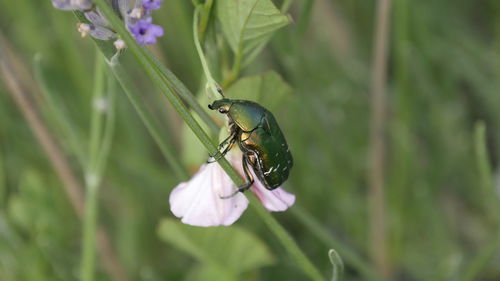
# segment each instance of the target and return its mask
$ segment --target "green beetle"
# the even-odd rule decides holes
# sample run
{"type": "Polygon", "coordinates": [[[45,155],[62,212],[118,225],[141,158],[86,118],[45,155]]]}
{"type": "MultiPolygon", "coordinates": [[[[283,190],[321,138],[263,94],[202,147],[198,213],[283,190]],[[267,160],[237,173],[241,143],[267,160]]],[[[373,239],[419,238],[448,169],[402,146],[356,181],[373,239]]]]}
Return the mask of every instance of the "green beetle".
{"type": "Polygon", "coordinates": [[[228,115],[229,120],[230,136],[219,145],[219,148],[226,147],[221,153],[220,157],[224,156],[236,142],[243,153],[243,160],[242,162],[246,177],[248,181],[245,185],[240,187],[236,193],[246,191],[253,183],[253,178],[249,172],[249,165],[253,170],[258,178],[267,189],[272,190],[280,186],[288,178],[290,170],[293,166],[293,159],[284,136],[277,122],[272,113],[257,103],[246,100],[235,100],[224,98],[215,101],[207,107],[213,110],[218,110],[219,113],[228,115]]]}

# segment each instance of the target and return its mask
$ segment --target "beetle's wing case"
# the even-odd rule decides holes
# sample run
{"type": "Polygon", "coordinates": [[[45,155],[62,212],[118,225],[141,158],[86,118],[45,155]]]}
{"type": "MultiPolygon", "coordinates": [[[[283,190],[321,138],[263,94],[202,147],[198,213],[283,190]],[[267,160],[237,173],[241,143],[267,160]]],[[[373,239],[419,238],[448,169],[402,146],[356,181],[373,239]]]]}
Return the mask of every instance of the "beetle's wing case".
{"type": "Polygon", "coordinates": [[[245,100],[232,100],[232,104],[229,111],[228,115],[236,125],[244,131],[249,132],[253,130],[259,126],[262,118],[268,111],[263,107],[257,103],[245,100]]]}
{"type": "Polygon", "coordinates": [[[293,165],[293,159],[285,139],[274,117],[270,112],[266,111],[262,119],[262,123],[250,133],[245,133],[241,134],[241,144],[247,151],[251,151],[255,154],[255,159],[252,164],[254,171],[261,182],[269,189],[273,189],[278,187],[286,180],[293,165]]]}

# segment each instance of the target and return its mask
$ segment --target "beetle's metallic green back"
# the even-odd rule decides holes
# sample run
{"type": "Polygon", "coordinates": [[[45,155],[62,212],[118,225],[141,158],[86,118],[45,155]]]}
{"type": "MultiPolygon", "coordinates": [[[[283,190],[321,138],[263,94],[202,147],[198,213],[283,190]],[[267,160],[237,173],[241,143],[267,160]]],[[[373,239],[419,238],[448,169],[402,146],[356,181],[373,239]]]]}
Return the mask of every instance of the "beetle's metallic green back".
{"type": "Polygon", "coordinates": [[[269,189],[273,189],[279,187],[288,178],[290,170],[293,165],[293,159],[284,136],[272,113],[260,105],[254,102],[243,100],[237,100],[223,99],[214,102],[209,108],[220,110],[219,112],[228,114],[231,121],[235,123],[240,130],[239,135],[239,145],[243,152],[251,152],[255,157],[250,157],[250,162],[255,173],[261,182],[269,189]]]}
{"type": "Polygon", "coordinates": [[[281,131],[274,118],[268,111],[263,120],[267,120],[269,126],[265,125],[261,127],[256,128],[249,136],[244,133],[241,136],[241,140],[242,146],[255,153],[257,157],[253,165],[254,170],[260,181],[269,189],[273,189],[278,187],[288,178],[290,170],[293,165],[293,159],[285,139],[281,131]]]}
{"type": "Polygon", "coordinates": [[[216,101],[212,105],[208,106],[213,109],[219,109],[219,112],[223,113],[227,113],[233,122],[240,128],[244,131],[251,131],[257,127],[260,123],[261,117],[267,110],[258,104],[250,101],[242,100],[221,99],[216,101]]]}

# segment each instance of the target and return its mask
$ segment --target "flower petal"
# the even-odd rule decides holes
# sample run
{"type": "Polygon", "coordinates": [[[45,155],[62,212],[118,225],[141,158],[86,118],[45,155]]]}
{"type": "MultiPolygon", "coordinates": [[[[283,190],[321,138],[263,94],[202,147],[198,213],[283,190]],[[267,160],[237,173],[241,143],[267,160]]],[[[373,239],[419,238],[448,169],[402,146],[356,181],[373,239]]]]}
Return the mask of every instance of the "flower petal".
{"type": "Polygon", "coordinates": [[[106,28],[98,26],[91,26],[89,33],[91,36],[99,40],[108,40],[112,39],[116,37],[116,33],[106,28]]]}
{"type": "Polygon", "coordinates": [[[276,212],[281,211],[285,211],[295,203],[295,195],[290,193],[279,187],[275,189],[271,190],[266,189],[261,182],[257,179],[250,189],[258,198],[266,209],[270,211],[276,212]]]}
{"type": "Polygon", "coordinates": [[[156,44],[156,37],[159,37],[163,35],[163,28],[158,25],[152,24],[152,19],[149,17],[142,19],[138,20],[133,24],[128,26],[130,31],[133,35],[139,45],[148,44],[156,44]]]}
{"type": "Polygon", "coordinates": [[[127,12],[131,9],[130,0],[117,0],[118,9],[123,17],[127,14],[127,12]]]}
{"type": "Polygon", "coordinates": [[[163,3],[163,0],[142,0],[143,5],[144,9],[149,10],[159,9],[161,4],[162,1],[163,3]]]}
{"type": "Polygon", "coordinates": [[[248,201],[244,195],[240,193],[229,199],[221,199],[220,196],[224,196],[233,192],[236,188],[224,171],[217,163],[203,165],[190,181],[181,183],[171,192],[169,200],[172,213],[177,217],[182,218],[182,222],[188,224],[198,226],[205,226],[230,225],[236,221],[241,215],[248,205],[248,201]]]}
{"type": "Polygon", "coordinates": [[[102,14],[99,9],[95,10],[91,10],[84,13],[85,17],[92,23],[98,26],[102,26],[105,27],[109,26],[109,22],[102,16],[102,14]]]}
{"type": "Polygon", "coordinates": [[[55,8],[62,10],[81,10],[81,11],[89,9],[92,7],[92,3],[88,0],[52,0],[52,3],[55,8]]]}

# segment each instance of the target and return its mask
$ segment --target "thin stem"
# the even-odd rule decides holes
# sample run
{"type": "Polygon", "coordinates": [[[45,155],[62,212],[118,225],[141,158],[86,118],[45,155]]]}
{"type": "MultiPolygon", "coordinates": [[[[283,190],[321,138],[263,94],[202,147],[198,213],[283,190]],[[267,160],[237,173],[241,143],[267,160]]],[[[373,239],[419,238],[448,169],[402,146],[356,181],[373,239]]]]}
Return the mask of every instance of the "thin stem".
{"type": "Polygon", "coordinates": [[[303,252],[300,248],[296,242],[292,237],[285,229],[263,206],[255,195],[251,192],[251,196],[247,196],[253,208],[282,245],[288,252],[295,261],[301,268],[303,272],[307,275],[313,280],[318,281],[325,280],[319,271],[309,259],[303,252]]]}
{"type": "Polygon", "coordinates": [[[203,5],[203,13],[201,17],[201,19],[199,27],[199,33],[198,33],[202,41],[204,39],[206,33],[206,30],[208,26],[209,18],[210,20],[211,10],[213,5],[213,1],[215,0],[207,0],[203,5]]]}
{"type": "Polygon", "coordinates": [[[200,43],[198,33],[198,22],[200,5],[196,5],[193,18],[193,31],[194,41],[202,66],[207,82],[209,88],[212,92],[214,100],[215,98],[219,96],[223,96],[218,92],[217,88],[217,84],[215,80],[214,80],[212,76],[208,65],[202,49],[200,43]]]}
{"type": "Polygon", "coordinates": [[[168,137],[161,134],[161,127],[156,119],[154,118],[141,100],[141,96],[137,90],[133,86],[130,82],[131,80],[125,72],[121,64],[115,64],[110,67],[114,75],[130,101],[151,135],[159,147],[164,157],[173,170],[179,180],[188,180],[189,174],[185,168],[176,159],[178,158],[172,145],[167,141],[168,137]]]}
{"type": "MultiPolygon", "coordinates": [[[[138,45],[125,28],[120,20],[109,6],[104,0],[94,0],[104,15],[126,43],[130,50],[134,55],[155,84],[159,87],[162,92],[205,147],[212,156],[218,152],[216,144],[212,141],[206,133],[200,126],[177,96],[172,88],[172,84],[167,83],[162,79],[162,75],[145,53],[143,49],[138,45]]],[[[297,245],[291,237],[286,231],[274,218],[270,213],[266,211],[255,196],[251,196],[252,207],[256,209],[261,218],[278,238],[285,248],[295,260],[305,273],[313,280],[323,280],[323,277],[297,245]]],[[[217,161],[237,186],[243,185],[244,181],[237,172],[223,156],[217,161]]]]}
{"type": "Polygon", "coordinates": [[[349,266],[355,267],[365,279],[365,280],[382,281],[386,280],[378,273],[365,261],[351,249],[345,246],[342,242],[338,240],[319,222],[304,209],[297,205],[290,209],[290,211],[294,216],[300,222],[308,229],[310,233],[314,235],[328,247],[336,249],[349,266]]]}
{"type": "Polygon", "coordinates": [[[241,48],[240,49],[235,56],[234,60],[233,65],[229,74],[224,80],[222,84],[223,89],[224,88],[228,88],[238,77],[241,70],[242,61],[243,57],[242,53],[241,48]]]}
{"type": "Polygon", "coordinates": [[[82,259],[81,280],[86,281],[90,281],[94,280],[95,264],[95,254],[96,236],[97,214],[97,206],[98,208],[97,200],[98,188],[97,181],[93,181],[86,185],[86,195],[85,208],[83,230],[84,228],[83,237],[83,248],[82,259]]]}
{"type": "MultiPolygon", "coordinates": [[[[500,210],[500,205],[495,195],[494,186],[492,180],[492,175],[490,162],[488,158],[488,153],[486,141],[486,125],[481,121],[475,125],[474,138],[476,163],[479,174],[479,179],[481,191],[487,207],[487,212],[492,213],[492,219],[498,226],[498,214],[500,210]]],[[[493,257],[498,251],[500,247],[500,227],[494,232],[493,237],[489,243],[485,243],[479,250],[477,254],[471,259],[460,278],[461,281],[469,281],[476,280],[483,269],[492,261],[493,257]]]]}
{"type": "Polygon", "coordinates": [[[493,190],[492,174],[490,164],[488,157],[488,153],[486,145],[486,127],[484,122],[478,122],[475,127],[474,138],[475,150],[477,171],[478,169],[480,186],[482,193],[481,195],[485,198],[489,197],[493,190]]]}
{"type": "Polygon", "coordinates": [[[95,69],[94,88],[92,99],[91,114],[90,140],[89,145],[89,164],[85,176],[86,197],[85,206],[85,212],[83,224],[82,257],[81,277],[83,281],[93,281],[95,272],[95,251],[96,239],[97,217],[97,200],[100,178],[99,171],[97,171],[97,165],[99,157],[101,134],[103,123],[102,113],[97,107],[97,103],[103,99],[105,81],[105,65],[103,57],[100,53],[96,53],[95,69]]]}
{"type": "Polygon", "coordinates": [[[385,119],[386,111],[386,96],[387,48],[389,28],[390,6],[390,0],[378,0],[377,9],[375,31],[375,42],[373,52],[372,77],[371,88],[372,93],[371,106],[370,145],[369,171],[370,201],[369,218],[370,216],[370,234],[371,252],[372,258],[379,272],[387,278],[390,274],[390,269],[387,255],[386,242],[386,225],[385,212],[384,177],[385,135],[384,133],[386,125],[385,119]]]}
{"type": "Polygon", "coordinates": [[[98,157],[96,161],[96,170],[100,176],[103,174],[105,165],[108,158],[112,143],[115,124],[115,99],[117,88],[116,80],[113,75],[107,75],[107,84],[108,88],[107,91],[107,95],[104,106],[104,110],[106,114],[106,118],[105,123],[104,132],[99,149],[98,157]]]}
{"type": "Polygon", "coordinates": [[[87,175],[91,174],[96,172],[96,166],[98,158],[100,145],[103,122],[103,115],[98,107],[100,103],[105,102],[104,96],[105,82],[105,63],[103,58],[100,52],[96,52],[96,57],[94,73],[94,85],[93,94],[91,102],[91,120],[89,148],[89,163],[87,169],[87,175]]]}
{"type": "Polygon", "coordinates": [[[208,127],[210,129],[210,133],[215,136],[219,134],[219,127],[205,110],[201,106],[198,102],[195,97],[183,83],[164,65],[157,60],[147,49],[143,49],[144,52],[157,69],[160,74],[165,82],[170,85],[170,86],[197,114],[208,127]]]}

